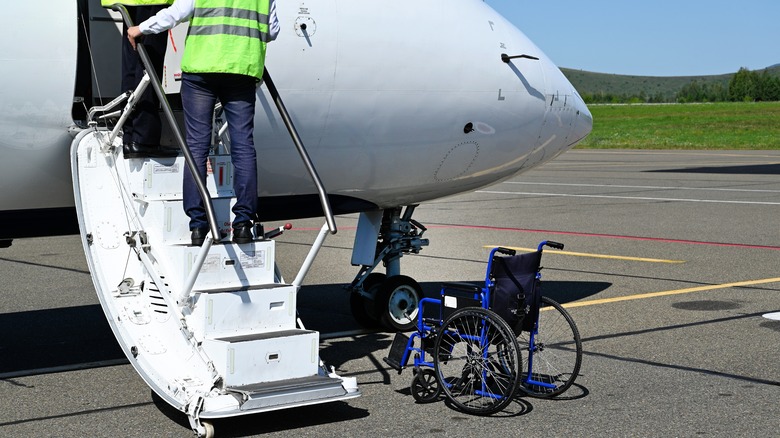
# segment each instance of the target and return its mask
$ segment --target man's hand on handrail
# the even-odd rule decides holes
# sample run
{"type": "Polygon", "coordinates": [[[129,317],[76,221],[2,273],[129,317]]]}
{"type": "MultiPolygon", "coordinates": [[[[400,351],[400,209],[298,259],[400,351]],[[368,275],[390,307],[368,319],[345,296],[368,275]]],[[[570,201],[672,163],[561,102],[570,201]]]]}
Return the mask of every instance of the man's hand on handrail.
{"type": "Polygon", "coordinates": [[[140,26],[134,26],[127,29],[127,36],[130,43],[134,50],[135,48],[136,50],[136,39],[142,36],[143,35],[139,27],[140,26]]]}

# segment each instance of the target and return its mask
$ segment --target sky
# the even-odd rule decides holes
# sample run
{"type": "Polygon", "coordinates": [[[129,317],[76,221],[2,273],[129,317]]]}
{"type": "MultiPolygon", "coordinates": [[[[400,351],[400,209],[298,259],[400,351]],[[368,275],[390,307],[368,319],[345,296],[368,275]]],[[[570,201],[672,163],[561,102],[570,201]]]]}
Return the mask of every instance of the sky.
{"type": "Polygon", "coordinates": [[[780,63],[780,0],[573,0],[544,1],[518,0],[484,0],[493,8],[514,24],[560,67],[604,73],[649,76],[685,76],[733,73],[743,66],[754,71],[780,63]]]}

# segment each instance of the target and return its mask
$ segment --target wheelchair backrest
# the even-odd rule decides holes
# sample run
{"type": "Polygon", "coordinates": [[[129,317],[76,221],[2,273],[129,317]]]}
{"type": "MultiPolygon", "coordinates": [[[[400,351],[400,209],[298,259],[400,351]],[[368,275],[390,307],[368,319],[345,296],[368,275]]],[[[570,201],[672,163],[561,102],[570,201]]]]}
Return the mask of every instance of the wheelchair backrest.
{"type": "Polygon", "coordinates": [[[522,331],[530,331],[537,319],[541,297],[537,279],[537,274],[540,264],[542,251],[538,251],[511,256],[495,256],[492,261],[491,274],[494,285],[491,294],[491,309],[505,319],[517,335],[522,331]]]}

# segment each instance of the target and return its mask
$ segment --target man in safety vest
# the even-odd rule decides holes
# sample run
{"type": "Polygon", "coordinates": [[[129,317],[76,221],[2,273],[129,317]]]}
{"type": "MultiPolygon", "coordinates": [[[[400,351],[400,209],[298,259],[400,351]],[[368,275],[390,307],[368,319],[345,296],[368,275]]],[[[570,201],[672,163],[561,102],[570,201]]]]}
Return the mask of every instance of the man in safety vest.
{"type": "MultiPolygon", "coordinates": [[[[176,0],[174,4],[137,26],[128,29],[128,39],[135,47],[135,39],[140,36],[164,32],[184,20],[191,19],[182,60],[182,78],[181,95],[184,114],[187,143],[198,169],[198,176],[205,184],[207,159],[211,143],[213,110],[217,99],[221,102],[227,121],[231,145],[230,149],[234,172],[233,181],[236,202],[233,208],[233,243],[248,243],[253,240],[252,223],[257,211],[257,164],[253,138],[256,92],[257,85],[262,78],[267,43],[276,37],[279,28],[273,0],[176,0]]],[[[201,245],[209,231],[205,209],[192,174],[187,168],[184,173],[183,193],[184,209],[190,220],[191,240],[193,245],[201,245]]]]}
{"type": "MultiPolygon", "coordinates": [[[[176,156],[178,151],[161,149],[159,145],[161,136],[161,122],[159,114],[159,101],[152,88],[148,87],[138,100],[134,109],[127,119],[123,127],[123,158],[162,157],[176,156]]],[[[144,74],[144,68],[139,56],[132,46],[127,37],[127,27],[123,23],[121,88],[123,92],[134,90],[141,81],[144,74]]],[[[109,7],[117,3],[125,5],[134,24],[146,20],[161,10],[167,5],[171,5],[174,0],[101,0],[102,6],[109,7]]],[[[165,53],[167,45],[167,38],[165,34],[158,34],[144,41],[149,57],[158,76],[162,74],[165,53]]]]}

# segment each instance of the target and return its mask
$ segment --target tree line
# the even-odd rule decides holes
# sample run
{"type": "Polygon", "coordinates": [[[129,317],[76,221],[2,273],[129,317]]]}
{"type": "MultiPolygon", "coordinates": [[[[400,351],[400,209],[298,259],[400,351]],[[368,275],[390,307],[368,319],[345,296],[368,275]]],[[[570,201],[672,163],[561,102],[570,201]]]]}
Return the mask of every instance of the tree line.
{"type": "Polygon", "coordinates": [[[726,102],[730,101],[741,102],[772,101],[780,101],[780,77],[771,75],[766,69],[759,73],[742,67],[727,83],[713,82],[702,82],[694,80],[684,86],[672,97],[659,92],[653,95],[649,95],[642,91],[633,94],[597,93],[583,93],[582,98],[587,103],[682,103],[705,102],[726,102]]]}

